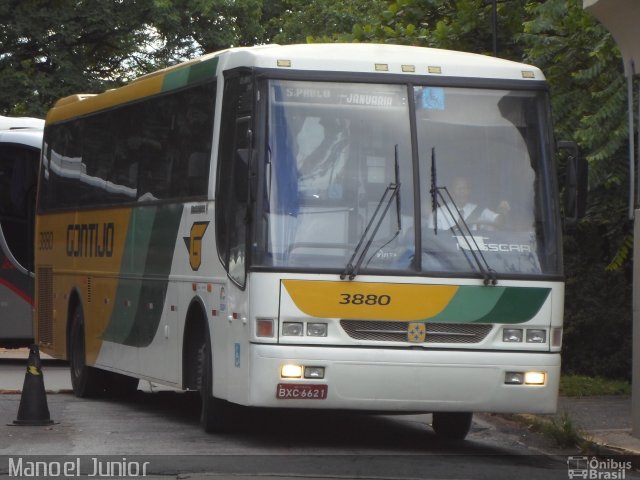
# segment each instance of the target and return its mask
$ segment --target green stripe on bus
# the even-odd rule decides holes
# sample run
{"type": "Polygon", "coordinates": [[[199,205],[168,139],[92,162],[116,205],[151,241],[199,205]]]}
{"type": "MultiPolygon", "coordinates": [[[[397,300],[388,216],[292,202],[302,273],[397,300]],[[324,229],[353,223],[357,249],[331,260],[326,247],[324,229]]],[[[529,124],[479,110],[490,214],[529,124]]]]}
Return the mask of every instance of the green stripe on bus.
{"type": "Polygon", "coordinates": [[[119,280],[115,303],[109,323],[103,335],[103,339],[114,342],[137,347],[149,346],[155,336],[161,319],[180,221],[183,209],[181,204],[158,207],[141,207],[133,210],[126,241],[121,271],[124,277],[119,280]]]}
{"type": "Polygon", "coordinates": [[[124,343],[133,328],[142,286],[142,280],[130,278],[138,276],[144,271],[148,248],[157,208],[142,207],[132,209],[126,237],[115,301],[110,320],[102,336],[103,340],[111,341],[117,343],[124,343]]]}
{"type": "Polygon", "coordinates": [[[475,321],[477,323],[495,323],[510,324],[523,323],[534,317],[539,311],[549,296],[551,289],[547,288],[525,287],[508,287],[500,299],[491,312],[475,321]]]}
{"type": "Polygon", "coordinates": [[[478,319],[488,314],[496,305],[505,291],[505,287],[488,287],[460,286],[457,292],[450,302],[441,313],[434,317],[428,320],[443,323],[467,323],[474,322],[478,319]]]}
{"type": "Polygon", "coordinates": [[[218,62],[218,58],[216,57],[205,61],[192,64],[184,68],[169,72],[164,77],[162,87],[163,92],[187,86],[187,85],[214,78],[215,76],[218,62]]]}
{"type": "Polygon", "coordinates": [[[429,322],[450,323],[497,323],[510,324],[523,323],[532,319],[540,310],[551,292],[550,288],[526,287],[509,287],[461,286],[454,297],[444,310],[437,315],[428,319],[429,322]]]}

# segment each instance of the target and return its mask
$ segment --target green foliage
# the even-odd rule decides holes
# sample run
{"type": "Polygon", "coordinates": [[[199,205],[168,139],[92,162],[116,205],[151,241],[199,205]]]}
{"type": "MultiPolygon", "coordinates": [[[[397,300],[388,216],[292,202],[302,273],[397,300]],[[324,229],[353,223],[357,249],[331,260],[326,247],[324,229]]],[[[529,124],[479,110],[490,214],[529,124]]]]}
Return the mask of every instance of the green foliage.
{"type": "Polygon", "coordinates": [[[127,76],[131,67],[144,60],[137,56],[141,46],[147,45],[148,37],[145,31],[145,25],[150,19],[150,10],[141,3],[59,0],[40,1],[34,0],[4,0],[0,5],[0,16],[3,34],[0,38],[0,91],[0,113],[42,116],[55,99],[73,92],[93,91],[114,85],[127,76]]]}
{"type": "Polygon", "coordinates": [[[564,411],[558,417],[542,423],[541,428],[542,433],[556,442],[559,447],[564,448],[574,447],[583,444],[584,435],[577,427],[574,423],[568,412],[564,411]]]}
{"type": "MultiPolygon", "coordinates": [[[[97,0],[4,0],[0,5],[0,114],[43,116],[55,99],[74,93],[102,91],[138,75],[199,54],[233,46],[270,42],[381,42],[453,49],[491,55],[493,50],[492,2],[487,0],[281,0],[143,0],[116,2],[97,0]]],[[[497,50],[500,57],[534,64],[544,70],[550,85],[556,140],[576,140],[590,164],[590,197],[587,217],[565,237],[566,290],[563,365],[564,371],[624,379],[630,377],[631,325],[631,224],[627,219],[628,145],[626,82],[618,48],[605,28],[582,9],[582,0],[497,0],[497,50]]],[[[560,177],[565,175],[560,162],[560,177]]]]}
{"type": "MultiPolygon", "coordinates": [[[[75,93],[94,93],[119,85],[127,80],[202,53],[240,45],[250,45],[262,42],[266,33],[262,25],[262,0],[244,0],[240,2],[225,0],[143,0],[114,2],[98,0],[4,0],[0,5],[0,23],[3,33],[0,37],[0,89],[0,115],[43,116],[56,99],[75,93]]],[[[269,14],[276,15],[280,13],[276,6],[269,9],[269,14]]]]}
{"type": "Polygon", "coordinates": [[[381,10],[386,2],[382,0],[365,1],[359,0],[343,0],[339,2],[332,0],[316,0],[312,2],[305,0],[281,0],[284,8],[281,15],[276,18],[272,18],[271,23],[279,26],[278,32],[273,35],[273,42],[284,44],[314,42],[333,42],[341,40],[343,35],[351,32],[356,24],[370,21],[375,13],[381,10]]]}
{"type": "Polygon", "coordinates": [[[629,268],[611,272],[606,268],[617,244],[607,233],[604,226],[591,222],[583,222],[572,235],[565,236],[565,268],[566,274],[565,297],[565,311],[563,343],[563,373],[582,374],[630,380],[631,370],[631,343],[632,339],[631,296],[631,273],[629,268]]]}
{"type": "Polygon", "coordinates": [[[593,377],[582,375],[562,375],[560,381],[560,394],[565,396],[578,397],[600,395],[631,395],[631,386],[629,382],[622,380],[613,380],[601,377],[593,377]]]}

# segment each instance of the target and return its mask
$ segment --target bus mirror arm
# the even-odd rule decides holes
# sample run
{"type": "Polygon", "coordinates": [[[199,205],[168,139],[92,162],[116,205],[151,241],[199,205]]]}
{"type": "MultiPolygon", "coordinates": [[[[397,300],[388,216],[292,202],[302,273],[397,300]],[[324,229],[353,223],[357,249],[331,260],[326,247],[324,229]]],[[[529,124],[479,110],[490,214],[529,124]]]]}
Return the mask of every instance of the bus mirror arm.
{"type": "Polygon", "coordinates": [[[576,225],[579,219],[585,215],[588,186],[588,165],[581,153],[575,141],[559,141],[557,146],[559,150],[567,150],[569,154],[566,165],[564,205],[565,219],[565,225],[570,227],[576,225]]]}

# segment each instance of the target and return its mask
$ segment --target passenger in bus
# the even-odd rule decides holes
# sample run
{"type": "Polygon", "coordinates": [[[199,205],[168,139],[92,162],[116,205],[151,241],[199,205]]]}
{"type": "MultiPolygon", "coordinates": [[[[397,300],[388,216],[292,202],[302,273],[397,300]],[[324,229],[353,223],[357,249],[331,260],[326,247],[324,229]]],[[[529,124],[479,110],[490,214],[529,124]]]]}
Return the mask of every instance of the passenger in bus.
{"type": "MultiPolygon", "coordinates": [[[[471,191],[471,186],[468,178],[461,176],[456,176],[453,181],[449,192],[454,201],[452,202],[448,199],[446,193],[443,193],[447,204],[440,204],[436,210],[437,226],[438,230],[449,230],[456,227],[456,223],[462,225],[462,219],[466,223],[471,230],[493,230],[497,228],[501,228],[505,223],[511,208],[508,201],[502,200],[497,207],[495,211],[488,208],[484,208],[470,201],[471,191]]],[[[428,225],[430,229],[434,229],[434,214],[429,218],[428,225]]]]}

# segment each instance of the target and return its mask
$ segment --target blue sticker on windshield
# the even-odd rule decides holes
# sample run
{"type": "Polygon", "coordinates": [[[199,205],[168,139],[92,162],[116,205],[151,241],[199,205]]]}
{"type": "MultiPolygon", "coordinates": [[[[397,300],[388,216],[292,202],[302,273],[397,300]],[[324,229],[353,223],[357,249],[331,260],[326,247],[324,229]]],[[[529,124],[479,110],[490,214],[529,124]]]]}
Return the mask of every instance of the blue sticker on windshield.
{"type": "Polygon", "coordinates": [[[439,110],[443,111],[445,108],[445,94],[443,88],[435,87],[426,87],[422,89],[421,96],[421,106],[423,109],[434,110],[439,110]]]}

